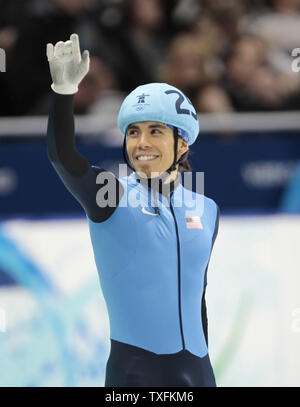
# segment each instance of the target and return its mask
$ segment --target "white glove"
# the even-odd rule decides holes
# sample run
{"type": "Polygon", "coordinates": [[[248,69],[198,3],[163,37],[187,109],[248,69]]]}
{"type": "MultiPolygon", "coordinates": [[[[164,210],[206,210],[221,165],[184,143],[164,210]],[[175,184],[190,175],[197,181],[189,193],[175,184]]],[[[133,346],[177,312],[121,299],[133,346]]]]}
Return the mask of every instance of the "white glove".
{"type": "Polygon", "coordinates": [[[89,70],[89,53],[86,49],[83,53],[81,58],[79,39],[78,34],[72,34],[67,42],[60,41],[56,43],[55,47],[50,43],[47,44],[47,56],[49,63],[52,80],[51,88],[57,93],[62,94],[73,94],[77,92],[79,84],[89,70]]]}

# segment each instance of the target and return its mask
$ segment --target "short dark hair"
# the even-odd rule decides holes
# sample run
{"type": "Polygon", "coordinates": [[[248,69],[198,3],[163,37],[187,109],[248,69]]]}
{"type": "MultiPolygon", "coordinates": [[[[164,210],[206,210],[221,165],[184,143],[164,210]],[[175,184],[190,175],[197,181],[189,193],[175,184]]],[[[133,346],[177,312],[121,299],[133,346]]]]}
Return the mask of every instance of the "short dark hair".
{"type": "Polygon", "coordinates": [[[190,150],[188,150],[182,155],[183,159],[182,163],[181,161],[178,168],[179,173],[180,172],[185,172],[183,171],[191,172],[192,170],[191,164],[190,163],[188,159],[189,153],[190,155],[190,150]]]}
{"type": "Polygon", "coordinates": [[[178,167],[179,172],[183,172],[188,171],[186,172],[191,172],[192,170],[190,163],[188,159],[184,160],[180,165],[179,163],[179,169],[178,167]]]}

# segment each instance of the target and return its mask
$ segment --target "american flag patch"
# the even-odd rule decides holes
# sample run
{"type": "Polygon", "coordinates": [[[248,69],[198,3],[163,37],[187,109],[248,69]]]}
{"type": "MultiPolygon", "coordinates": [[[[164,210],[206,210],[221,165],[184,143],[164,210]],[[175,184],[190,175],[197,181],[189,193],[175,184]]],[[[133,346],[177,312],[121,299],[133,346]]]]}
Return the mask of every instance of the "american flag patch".
{"type": "Polygon", "coordinates": [[[188,229],[203,229],[203,227],[201,221],[200,216],[187,216],[185,217],[186,221],[186,225],[188,229]]]}

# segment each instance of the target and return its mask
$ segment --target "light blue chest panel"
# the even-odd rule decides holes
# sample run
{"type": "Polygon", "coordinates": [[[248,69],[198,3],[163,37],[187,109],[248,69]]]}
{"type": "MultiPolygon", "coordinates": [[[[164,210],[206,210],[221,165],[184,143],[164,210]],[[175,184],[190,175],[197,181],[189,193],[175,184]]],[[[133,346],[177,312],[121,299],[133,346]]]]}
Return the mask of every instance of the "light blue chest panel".
{"type": "Polygon", "coordinates": [[[115,340],[139,347],[160,354],[176,353],[185,348],[195,355],[202,357],[207,354],[207,347],[202,326],[201,313],[201,304],[204,285],[205,271],[210,258],[217,214],[217,206],[213,200],[186,190],[180,183],[171,194],[171,207],[165,196],[157,193],[160,213],[157,215],[151,205],[151,189],[140,185],[132,175],[119,179],[125,190],[119,205],[109,219],[101,223],[95,223],[88,218],[92,243],[101,286],[108,310],[110,323],[110,337],[115,340]]]}

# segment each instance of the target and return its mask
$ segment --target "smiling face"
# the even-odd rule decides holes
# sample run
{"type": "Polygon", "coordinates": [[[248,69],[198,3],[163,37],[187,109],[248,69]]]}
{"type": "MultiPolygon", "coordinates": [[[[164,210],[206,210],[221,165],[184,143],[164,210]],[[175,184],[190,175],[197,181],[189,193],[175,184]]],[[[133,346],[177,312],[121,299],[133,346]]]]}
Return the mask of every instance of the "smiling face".
{"type": "MultiPolygon", "coordinates": [[[[130,161],[133,165],[136,171],[136,172],[144,174],[149,178],[156,177],[164,172],[172,165],[174,158],[174,139],[173,130],[169,127],[161,123],[147,121],[149,122],[140,122],[131,124],[128,128],[127,135],[127,151],[130,161]]],[[[177,160],[186,151],[188,150],[188,145],[180,136],[178,139],[178,145],[177,160]]]]}

